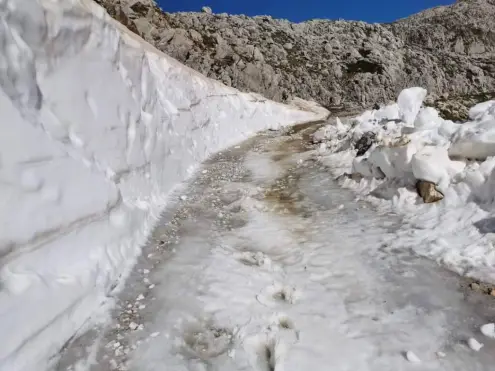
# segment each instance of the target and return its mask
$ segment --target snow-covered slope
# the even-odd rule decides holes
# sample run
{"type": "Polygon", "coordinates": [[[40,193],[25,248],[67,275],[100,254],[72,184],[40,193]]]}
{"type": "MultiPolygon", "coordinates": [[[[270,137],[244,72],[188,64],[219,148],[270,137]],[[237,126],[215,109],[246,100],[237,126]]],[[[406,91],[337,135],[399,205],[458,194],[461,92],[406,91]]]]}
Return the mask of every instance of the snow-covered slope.
{"type": "Polygon", "coordinates": [[[403,224],[390,250],[410,248],[420,255],[433,259],[459,273],[495,283],[495,187],[495,101],[488,101],[477,105],[470,110],[468,122],[460,123],[442,119],[434,108],[421,106],[427,92],[422,87],[403,90],[396,103],[377,110],[368,111],[348,122],[324,127],[315,133],[314,140],[320,142],[319,157],[337,176],[346,172],[354,174],[349,177],[342,177],[344,185],[352,188],[372,200],[403,215],[403,224]],[[417,181],[432,183],[443,200],[433,204],[424,204],[416,191],[417,181]],[[363,138],[369,138],[369,148],[365,148],[363,138]],[[360,147],[363,151],[357,154],[354,147],[360,147]]]}
{"type": "Polygon", "coordinates": [[[96,320],[95,313],[102,313],[133,262],[173,188],[191,174],[197,164],[211,154],[261,129],[325,118],[327,111],[317,108],[315,112],[276,104],[254,95],[244,94],[208,79],[159,52],[115,22],[98,6],[90,1],[58,1],[9,0],[1,2],[0,25],[0,149],[0,252],[1,256],[0,329],[0,371],[45,370],[50,359],[70,337],[96,320]]]}

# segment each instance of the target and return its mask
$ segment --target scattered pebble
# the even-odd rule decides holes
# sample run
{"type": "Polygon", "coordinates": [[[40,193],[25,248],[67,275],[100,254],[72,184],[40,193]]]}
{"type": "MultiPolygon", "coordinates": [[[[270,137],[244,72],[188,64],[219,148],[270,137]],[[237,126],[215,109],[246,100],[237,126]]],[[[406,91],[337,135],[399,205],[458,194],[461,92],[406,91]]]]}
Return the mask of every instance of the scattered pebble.
{"type": "Polygon", "coordinates": [[[344,209],[344,205],[342,203],[338,208],[339,210],[343,210],[344,209]]]}
{"type": "Polygon", "coordinates": [[[475,291],[479,291],[481,287],[480,286],[478,283],[471,283],[470,285],[471,289],[475,291]]]}
{"type": "Polygon", "coordinates": [[[138,324],[134,323],[136,322],[131,322],[129,325],[130,330],[134,331],[135,330],[138,328],[138,324]]]}
{"type": "Polygon", "coordinates": [[[478,351],[485,345],[479,342],[475,339],[474,338],[470,338],[468,341],[468,344],[471,349],[477,352],[478,351]]]}
{"type": "Polygon", "coordinates": [[[414,363],[421,363],[421,361],[417,355],[416,355],[411,351],[407,351],[406,354],[406,358],[409,362],[414,363]]]}
{"type": "Polygon", "coordinates": [[[150,270],[146,269],[143,269],[143,274],[147,275],[148,274],[150,273],[150,270]]]}
{"type": "Polygon", "coordinates": [[[495,324],[493,323],[490,323],[483,325],[480,329],[483,335],[490,338],[495,338],[495,324]]]}
{"type": "Polygon", "coordinates": [[[137,308],[140,310],[142,310],[146,308],[146,305],[141,305],[137,308]]]}
{"type": "Polygon", "coordinates": [[[136,301],[139,301],[144,300],[145,296],[144,298],[144,295],[140,294],[136,299],[136,301]]]}
{"type": "Polygon", "coordinates": [[[440,351],[436,352],[437,357],[440,358],[445,358],[446,356],[447,355],[443,352],[440,351]]]}
{"type": "Polygon", "coordinates": [[[151,334],[150,337],[154,338],[160,335],[160,332],[155,332],[151,334]]]}
{"type": "Polygon", "coordinates": [[[148,285],[150,286],[147,288],[152,289],[155,287],[155,284],[150,284],[152,285],[148,285]]]}
{"type": "Polygon", "coordinates": [[[203,169],[202,174],[204,174],[208,173],[208,170],[204,170],[203,169]]]}
{"type": "Polygon", "coordinates": [[[187,196],[185,195],[181,195],[180,198],[182,201],[186,201],[187,200],[187,196]]]}

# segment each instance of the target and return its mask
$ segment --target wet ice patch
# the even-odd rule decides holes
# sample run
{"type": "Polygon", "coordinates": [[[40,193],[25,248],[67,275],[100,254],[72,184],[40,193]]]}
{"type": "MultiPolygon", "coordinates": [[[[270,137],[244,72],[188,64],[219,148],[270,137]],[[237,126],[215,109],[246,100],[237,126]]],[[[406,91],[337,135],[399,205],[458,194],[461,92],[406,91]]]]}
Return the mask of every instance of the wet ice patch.
{"type": "Polygon", "coordinates": [[[252,152],[245,157],[244,164],[248,170],[249,170],[254,181],[261,182],[270,182],[275,180],[283,175],[283,170],[271,159],[269,154],[252,152]]]}

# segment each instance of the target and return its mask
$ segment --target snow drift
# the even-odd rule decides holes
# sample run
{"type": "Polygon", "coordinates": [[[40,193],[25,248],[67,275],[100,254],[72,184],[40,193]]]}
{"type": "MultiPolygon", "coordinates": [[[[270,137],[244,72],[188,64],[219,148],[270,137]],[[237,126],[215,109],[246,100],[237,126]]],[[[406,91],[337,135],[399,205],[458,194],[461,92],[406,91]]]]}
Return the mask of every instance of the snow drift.
{"type": "Polygon", "coordinates": [[[0,115],[1,236],[0,301],[1,324],[0,329],[0,370],[42,370],[48,367],[50,358],[75,332],[84,331],[95,318],[89,319],[90,315],[102,312],[133,262],[174,186],[190,176],[196,165],[212,153],[242,139],[258,130],[325,118],[328,112],[311,104],[299,103],[304,109],[273,103],[255,95],[243,94],[206,78],[156,50],[115,22],[98,6],[88,0],[58,1],[7,0],[1,3],[0,40],[0,115]]]}
{"type": "Polygon", "coordinates": [[[361,195],[381,206],[403,215],[403,224],[389,250],[409,248],[421,255],[434,259],[459,273],[495,283],[495,250],[493,244],[495,223],[495,100],[479,104],[470,110],[470,122],[460,123],[442,119],[434,108],[421,106],[427,92],[422,87],[403,90],[396,103],[375,110],[367,111],[358,117],[326,126],[315,133],[313,140],[320,143],[318,154],[320,160],[330,168],[336,177],[344,173],[353,174],[340,178],[344,186],[353,188],[361,195]],[[418,181],[425,181],[433,184],[444,197],[440,202],[433,204],[424,204],[415,187],[418,181]],[[362,137],[369,138],[368,148],[363,147],[366,142],[362,137]],[[356,156],[358,144],[362,147],[360,155],[356,156]]]}

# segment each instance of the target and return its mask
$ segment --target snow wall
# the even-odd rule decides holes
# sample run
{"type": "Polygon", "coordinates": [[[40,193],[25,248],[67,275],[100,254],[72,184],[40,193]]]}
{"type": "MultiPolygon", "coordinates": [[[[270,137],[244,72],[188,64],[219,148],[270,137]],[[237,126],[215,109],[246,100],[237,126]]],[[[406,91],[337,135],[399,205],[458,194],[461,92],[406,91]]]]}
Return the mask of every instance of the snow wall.
{"type": "Polygon", "coordinates": [[[99,6],[88,0],[0,0],[0,118],[0,196],[1,200],[0,267],[0,371],[42,371],[50,366],[50,359],[72,335],[83,332],[97,320],[96,314],[102,313],[128,272],[166,203],[167,195],[212,153],[243,139],[259,130],[326,118],[328,112],[309,103],[302,109],[274,103],[252,94],[244,94],[208,79],[160,52],[111,19],[99,6]]]}

